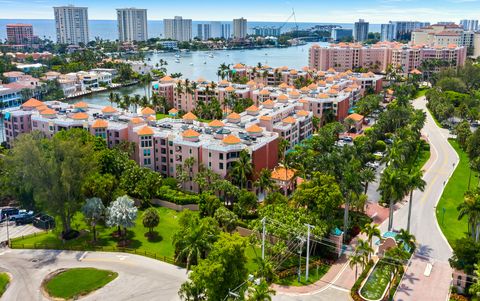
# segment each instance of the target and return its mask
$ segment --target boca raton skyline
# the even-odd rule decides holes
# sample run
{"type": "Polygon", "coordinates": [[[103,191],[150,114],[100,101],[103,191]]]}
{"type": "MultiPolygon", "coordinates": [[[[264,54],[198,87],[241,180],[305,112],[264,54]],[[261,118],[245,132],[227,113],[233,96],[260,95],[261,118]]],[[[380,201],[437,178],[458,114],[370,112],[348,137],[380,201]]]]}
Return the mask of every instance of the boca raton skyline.
{"type": "Polygon", "coordinates": [[[258,2],[250,0],[244,1],[241,6],[231,3],[216,1],[204,1],[200,7],[193,1],[158,3],[146,0],[137,1],[133,4],[127,1],[116,1],[114,6],[108,1],[103,3],[89,0],[65,1],[48,1],[36,0],[28,4],[31,9],[19,11],[18,7],[23,3],[18,0],[1,0],[0,19],[10,19],[13,15],[17,19],[53,19],[52,6],[60,6],[70,4],[89,7],[89,20],[114,20],[116,16],[115,8],[130,7],[145,8],[149,10],[149,19],[158,20],[175,15],[182,15],[195,20],[226,20],[241,16],[253,21],[271,21],[281,22],[286,20],[292,8],[296,10],[298,22],[327,22],[352,23],[360,17],[367,19],[373,23],[382,23],[392,20],[427,20],[432,22],[449,21],[457,22],[463,18],[475,18],[478,10],[479,1],[473,0],[444,0],[436,1],[432,0],[422,1],[413,0],[406,2],[394,0],[355,1],[347,0],[334,3],[319,2],[307,0],[297,1],[280,1],[270,0],[258,2]],[[223,11],[221,15],[215,13],[220,7],[223,11]]]}

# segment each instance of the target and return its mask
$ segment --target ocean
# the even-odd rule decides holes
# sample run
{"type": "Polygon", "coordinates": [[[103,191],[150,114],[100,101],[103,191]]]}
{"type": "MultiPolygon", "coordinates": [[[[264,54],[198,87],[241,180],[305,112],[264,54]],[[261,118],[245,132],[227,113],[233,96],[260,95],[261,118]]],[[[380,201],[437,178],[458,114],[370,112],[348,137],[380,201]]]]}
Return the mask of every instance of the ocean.
{"type": "MultiPolygon", "coordinates": [[[[6,24],[13,23],[25,23],[33,25],[34,34],[42,38],[48,38],[52,40],[56,40],[55,25],[54,20],[50,19],[0,19],[0,39],[6,39],[6,24]]],[[[90,39],[92,40],[98,37],[102,39],[114,40],[118,38],[117,24],[117,20],[90,20],[89,23],[90,39]]],[[[148,21],[148,33],[149,37],[159,37],[163,36],[163,21],[159,20],[148,21]]],[[[339,25],[345,28],[349,29],[353,28],[353,24],[343,23],[303,23],[301,22],[297,24],[300,29],[307,29],[317,25],[326,25],[330,24],[339,25]]],[[[283,22],[261,22],[249,21],[248,24],[249,29],[256,26],[272,26],[279,27],[283,25],[283,22]]],[[[192,33],[195,37],[196,31],[196,25],[202,23],[207,23],[210,21],[193,21],[192,24],[193,29],[192,33]]],[[[380,24],[370,24],[370,32],[380,32],[380,24]]],[[[282,28],[282,32],[284,32],[294,28],[295,24],[293,23],[288,23],[282,28]]],[[[231,21],[223,21],[221,22],[231,24],[231,21]]]]}

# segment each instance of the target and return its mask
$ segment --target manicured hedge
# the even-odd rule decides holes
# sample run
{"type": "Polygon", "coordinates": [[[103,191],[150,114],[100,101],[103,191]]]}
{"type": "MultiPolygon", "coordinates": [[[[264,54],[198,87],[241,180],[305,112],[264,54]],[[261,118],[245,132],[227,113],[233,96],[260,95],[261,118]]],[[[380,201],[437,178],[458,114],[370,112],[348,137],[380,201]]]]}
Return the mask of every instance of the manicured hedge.
{"type": "Polygon", "coordinates": [[[158,198],[162,200],[174,203],[178,205],[197,204],[198,204],[199,200],[199,199],[198,195],[188,194],[178,190],[173,189],[169,186],[163,186],[159,188],[158,193],[158,198]]]}
{"type": "Polygon", "coordinates": [[[352,286],[351,291],[351,296],[354,301],[364,301],[364,299],[360,296],[358,292],[362,283],[369,273],[374,264],[373,260],[370,260],[368,264],[366,266],[364,270],[360,275],[354,285],[352,286]]]}

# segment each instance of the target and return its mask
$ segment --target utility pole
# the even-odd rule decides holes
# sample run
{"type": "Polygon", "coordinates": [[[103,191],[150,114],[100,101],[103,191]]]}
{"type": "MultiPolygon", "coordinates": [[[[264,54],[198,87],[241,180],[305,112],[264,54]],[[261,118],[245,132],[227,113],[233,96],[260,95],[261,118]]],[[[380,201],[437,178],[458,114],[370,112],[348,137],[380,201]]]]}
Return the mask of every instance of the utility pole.
{"type": "Polygon", "coordinates": [[[310,243],[310,229],[313,228],[314,228],[314,226],[309,224],[306,224],[307,228],[307,245],[306,262],[306,281],[308,281],[309,275],[309,261],[310,243]]]}
{"type": "Polygon", "coordinates": [[[266,218],[265,216],[262,220],[262,260],[266,259],[265,258],[265,242],[266,226],[266,218]]]}
{"type": "Polygon", "coordinates": [[[7,218],[7,222],[6,220],[7,224],[6,224],[7,226],[7,246],[9,246],[9,215],[7,212],[6,216],[7,218]]]}

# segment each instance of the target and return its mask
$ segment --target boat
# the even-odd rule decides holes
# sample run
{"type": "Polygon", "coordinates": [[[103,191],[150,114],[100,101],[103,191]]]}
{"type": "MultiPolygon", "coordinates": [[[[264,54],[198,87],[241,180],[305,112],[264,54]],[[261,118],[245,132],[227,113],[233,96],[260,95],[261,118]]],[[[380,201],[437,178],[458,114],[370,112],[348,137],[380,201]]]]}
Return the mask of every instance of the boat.
{"type": "Polygon", "coordinates": [[[180,61],[178,58],[176,59],[175,60],[176,63],[180,63],[180,61]]]}
{"type": "Polygon", "coordinates": [[[189,64],[192,66],[195,64],[191,63],[189,64]]]}
{"type": "Polygon", "coordinates": [[[181,56],[179,54],[176,54],[175,56],[178,60],[181,56]]]}
{"type": "Polygon", "coordinates": [[[213,54],[210,53],[209,56],[211,58],[215,57],[213,55],[213,54]]]}
{"type": "Polygon", "coordinates": [[[204,64],[207,64],[206,60],[205,62],[204,60],[204,64]]]}

